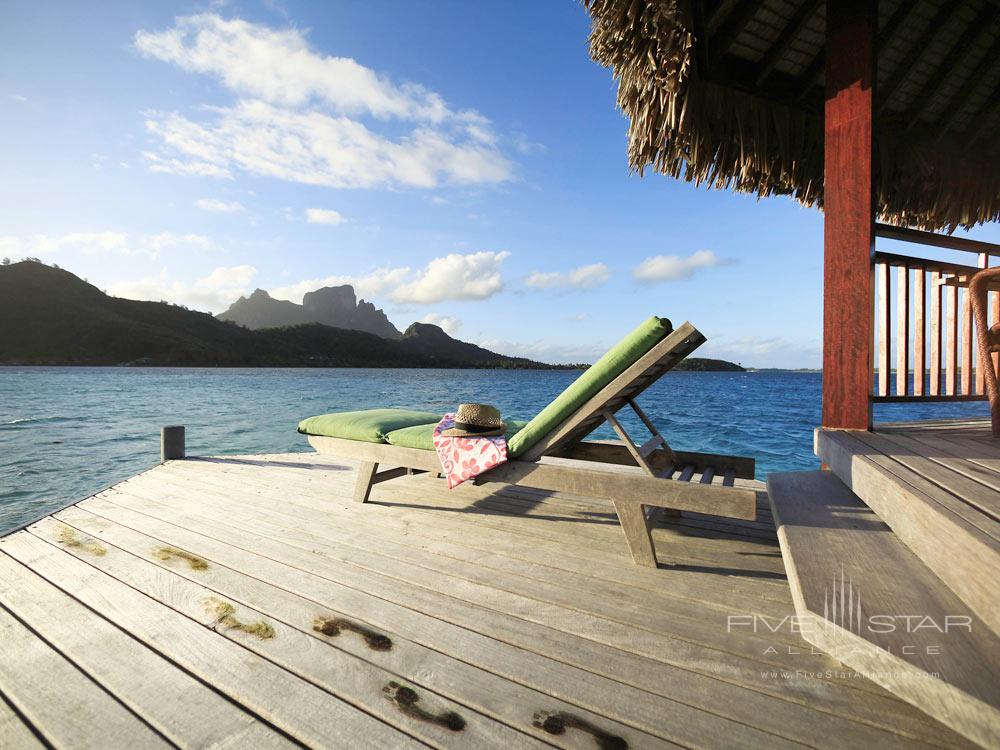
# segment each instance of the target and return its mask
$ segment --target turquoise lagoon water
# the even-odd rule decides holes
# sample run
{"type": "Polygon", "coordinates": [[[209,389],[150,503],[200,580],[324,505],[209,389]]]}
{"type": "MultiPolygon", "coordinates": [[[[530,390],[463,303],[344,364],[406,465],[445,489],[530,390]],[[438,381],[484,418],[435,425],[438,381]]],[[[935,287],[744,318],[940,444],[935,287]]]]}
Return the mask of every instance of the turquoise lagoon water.
{"type": "MultiPolygon", "coordinates": [[[[0,368],[0,534],[154,464],[158,459],[160,426],[172,424],[186,425],[188,454],[201,455],[301,451],[310,450],[305,438],[294,431],[300,418],[327,411],[397,406],[445,413],[461,401],[489,401],[499,406],[507,417],[529,419],[579,373],[571,371],[540,371],[325,369],[105,368],[7,368],[0,368]]],[[[759,478],[772,471],[816,468],[817,462],[812,453],[812,428],[820,422],[821,375],[814,373],[684,373],[670,373],[646,392],[640,402],[676,448],[755,456],[759,478]]],[[[984,403],[887,405],[876,411],[880,421],[988,414],[984,403]]],[[[627,409],[625,422],[638,436],[645,433],[627,409]]],[[[606,427],[598,436],[615,437],[606,427]]]]}

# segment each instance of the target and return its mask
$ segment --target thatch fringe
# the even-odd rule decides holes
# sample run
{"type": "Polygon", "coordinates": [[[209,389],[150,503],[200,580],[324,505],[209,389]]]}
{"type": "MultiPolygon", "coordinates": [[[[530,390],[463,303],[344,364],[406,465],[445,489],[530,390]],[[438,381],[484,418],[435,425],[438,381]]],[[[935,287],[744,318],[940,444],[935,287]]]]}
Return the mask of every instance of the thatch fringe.
{"type": "MultiPolygon", "coordinates": [[[[823,170],[823,119],[799,109],[697,78],[693,68],[694,38],[688,17],[677,0],[582,0],[593,20],[589,49],[594,60],[610,68],[618,82],[617,103],[629,120],[628,155],[630,167],[641,174],[649,167],[662,174],[715,188],[728,188],[760,196],[789,195],[807,206],[822,206],[823,170]]],[[[887,126],[876,134],[876,174],[879,186],[878,207],[880,221],[930,230],[948,230],[1000,219],[1000,166],[995,159],[974,159],[966,152],[941,143],[908,138],[887,126]]]]}

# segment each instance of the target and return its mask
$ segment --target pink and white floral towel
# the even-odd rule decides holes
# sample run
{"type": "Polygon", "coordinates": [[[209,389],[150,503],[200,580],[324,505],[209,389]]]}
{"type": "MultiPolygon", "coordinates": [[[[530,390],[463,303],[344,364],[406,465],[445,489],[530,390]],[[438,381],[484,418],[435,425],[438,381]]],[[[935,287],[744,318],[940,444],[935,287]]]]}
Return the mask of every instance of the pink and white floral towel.
{"type": "Polygon", "coordinates": [[[441,436],[441,432],[454,426],[454,414],[450,413],[445,415],[435,428],[433,434],[433,442],[450,490],[463,482],[507,461],[507,444],[504,436],[486,437],[457,437],[441,436]]]}

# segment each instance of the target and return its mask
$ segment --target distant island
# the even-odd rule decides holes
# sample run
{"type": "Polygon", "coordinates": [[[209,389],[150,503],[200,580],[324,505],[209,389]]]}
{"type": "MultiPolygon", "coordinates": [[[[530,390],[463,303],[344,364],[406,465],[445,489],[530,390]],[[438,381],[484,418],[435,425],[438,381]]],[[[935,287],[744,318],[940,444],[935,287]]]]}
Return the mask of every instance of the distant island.
{"type": "MultiPolygon", "coordinates": [[[[32,259],[0,266],[0,365],[51,365],[379,367],[519,369],[579,369],[583,365],[553,365],[519,357],[506,356],[453,338],[436,325],[414,323],[401,333],[378,308],[357,298],[352,286],[328,287],[306,294],[302,305],[273,299],[263,289],[241,298],[217,317],[164,302],[145,302],[112,297],[68,271],[32,259]]],[[[744,371],[741,366],[720,360],[692,358],[680,363],[678,370],[744,371]]]]}

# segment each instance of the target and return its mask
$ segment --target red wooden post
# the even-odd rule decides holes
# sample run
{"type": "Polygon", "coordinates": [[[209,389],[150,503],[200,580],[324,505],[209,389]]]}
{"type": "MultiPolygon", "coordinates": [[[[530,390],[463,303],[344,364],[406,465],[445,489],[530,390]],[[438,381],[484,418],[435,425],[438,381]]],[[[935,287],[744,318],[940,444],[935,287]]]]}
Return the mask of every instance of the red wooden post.
{"type": "Polygon", "coordinates": [[[875,197],[873,163],[873,125],[876,60],[875,39],[877,24],[874,0],[827,0],[824,210],[824,299],[823,426],[837,428],[870,429],[872,418],[871,402],[873,373],[873,296],[872,257],[874,250],[875,197]]]}

